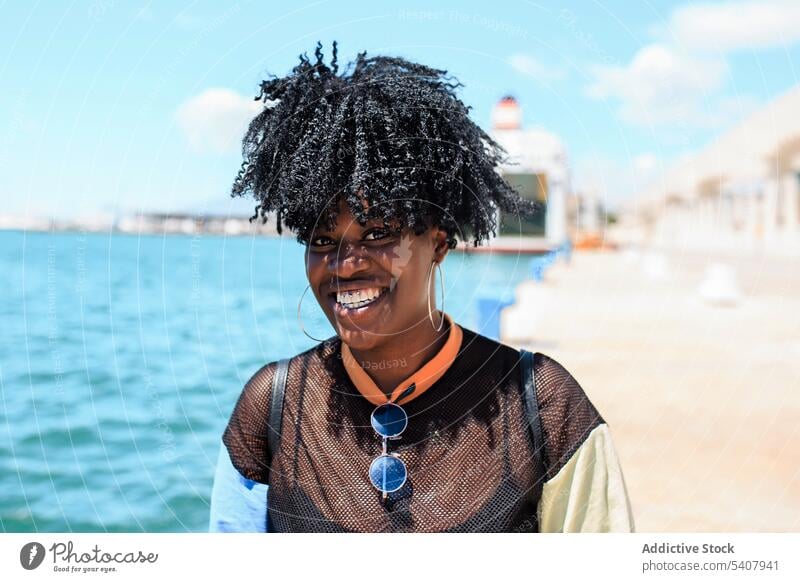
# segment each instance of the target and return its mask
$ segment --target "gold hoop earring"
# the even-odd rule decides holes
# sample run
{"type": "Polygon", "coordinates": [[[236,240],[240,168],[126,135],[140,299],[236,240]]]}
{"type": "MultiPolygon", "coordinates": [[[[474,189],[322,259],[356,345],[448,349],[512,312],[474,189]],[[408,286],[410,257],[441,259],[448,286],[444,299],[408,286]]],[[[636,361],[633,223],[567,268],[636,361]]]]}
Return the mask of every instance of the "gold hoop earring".
{"type": "Polygon", "coordinates": [[[301,317],[301,306],[304,296],[310,287],[310,283],[304,291],[301,296],[298,306],[297,316],[298,320],[301,330],[305,335],[311,339],[319,342],[323,342],[324,340],[316,338],[307,333],[304,328],[301,317]]]}
{"type": "Polygon", "coordinates": [[[442,328],[444,320],[444,278],[439,263],[433,261],[429,270],[428,281],[428,295],[427,293],[429,318],[433,327],[434,331],[440,331],[442,328]],[[440,310],[441,314],[438,328],[433,319],[430,299],[431,277],[435,265],[439,271],[439,276],[442,282],[441,287],[442,287],[441,298],[442,307],[440,310]]]}

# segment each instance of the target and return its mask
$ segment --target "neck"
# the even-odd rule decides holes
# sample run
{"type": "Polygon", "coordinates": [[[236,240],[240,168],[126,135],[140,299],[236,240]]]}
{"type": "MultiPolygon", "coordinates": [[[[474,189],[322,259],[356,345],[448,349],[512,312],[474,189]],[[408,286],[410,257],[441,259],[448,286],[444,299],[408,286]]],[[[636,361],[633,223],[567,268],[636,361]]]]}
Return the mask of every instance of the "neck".
{"type": "MultiPolygon", "coordinates": [[[[446,322],[442,325],[442,329],[436,332],[427,320],[425,325],[416,326],[422,329],[415,329],[396,337],[391,341],[367,350],[350,349],[353,356],[384,394],[389,396],[399,383],[418,370],[435,356],[441,350],[447,339],[450,328],[446,322]]],[[[434,317],[438,323],[437,315],[442,318],[441,310],[434,317]]]]}

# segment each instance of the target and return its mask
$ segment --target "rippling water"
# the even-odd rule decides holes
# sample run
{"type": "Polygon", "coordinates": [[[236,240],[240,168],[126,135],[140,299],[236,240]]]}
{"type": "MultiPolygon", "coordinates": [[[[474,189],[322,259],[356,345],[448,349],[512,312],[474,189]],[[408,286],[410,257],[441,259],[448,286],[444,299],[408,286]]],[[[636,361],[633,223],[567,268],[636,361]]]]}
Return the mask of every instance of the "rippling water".
{"type": "MultiPolygon", "coordinates": [[[[0,267],[4,273],[0,304],[0,527],[7,532],[36,531],[115,532],[206,531],[214,464],[222,432],[244,382],[263,364],[307,349],[316,343],[301,333],[296,320],[297,302],[307,283],[303,267],[303,248],[291,238],[229,238],[210,236],[130,236],[114,234],[0,232],[0,267]]],[[[444,264],[446,309],[458,323],[475,330],[474,294],[486,286],[511,288],[528,273],[525,258],[450,253],[444,264]]],[[[334,333],[309,292],[303,303],[303,320],[310,334],[324,339],[334,333]]]]}

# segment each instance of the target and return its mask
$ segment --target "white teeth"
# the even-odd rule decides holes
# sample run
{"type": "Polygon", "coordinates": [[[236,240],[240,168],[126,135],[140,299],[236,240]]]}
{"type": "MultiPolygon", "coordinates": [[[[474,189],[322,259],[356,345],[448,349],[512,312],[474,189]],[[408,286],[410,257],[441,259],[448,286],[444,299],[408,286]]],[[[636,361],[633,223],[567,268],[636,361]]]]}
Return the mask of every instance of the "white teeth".
{"type": "Polygon", "coordinates": [[[339,292],[337,294],[337,302],[349,308],[357,308],[370,303],[381,295],[381,289],[377,288],[370,288],[366,289],[361,289],[353,291],[339,292]]]}

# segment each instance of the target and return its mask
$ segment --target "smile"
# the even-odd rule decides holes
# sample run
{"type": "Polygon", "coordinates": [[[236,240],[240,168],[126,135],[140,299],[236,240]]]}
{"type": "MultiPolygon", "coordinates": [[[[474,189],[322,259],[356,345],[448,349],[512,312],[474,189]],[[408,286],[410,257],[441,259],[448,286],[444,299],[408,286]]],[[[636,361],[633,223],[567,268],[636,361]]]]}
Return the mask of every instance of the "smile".
{"type": "Polygon", "coordinates": [[[368,288],[353,291],[339,292],[336,295],[336,299],[339,304],[350,309],[359,308],[369,304],[381,297],[389,289],[385,288],[368,288]]]}
{"type": "Polygon", "coordinates": [[[379,303],[388,293],[389,289],[385,287],[373,287],[349,291],[338,292],[330,295],[334,305],[334,310],[342,315],[350,315],[359,314],[363,312],[370,311],[373,305],[379,303]]]}

